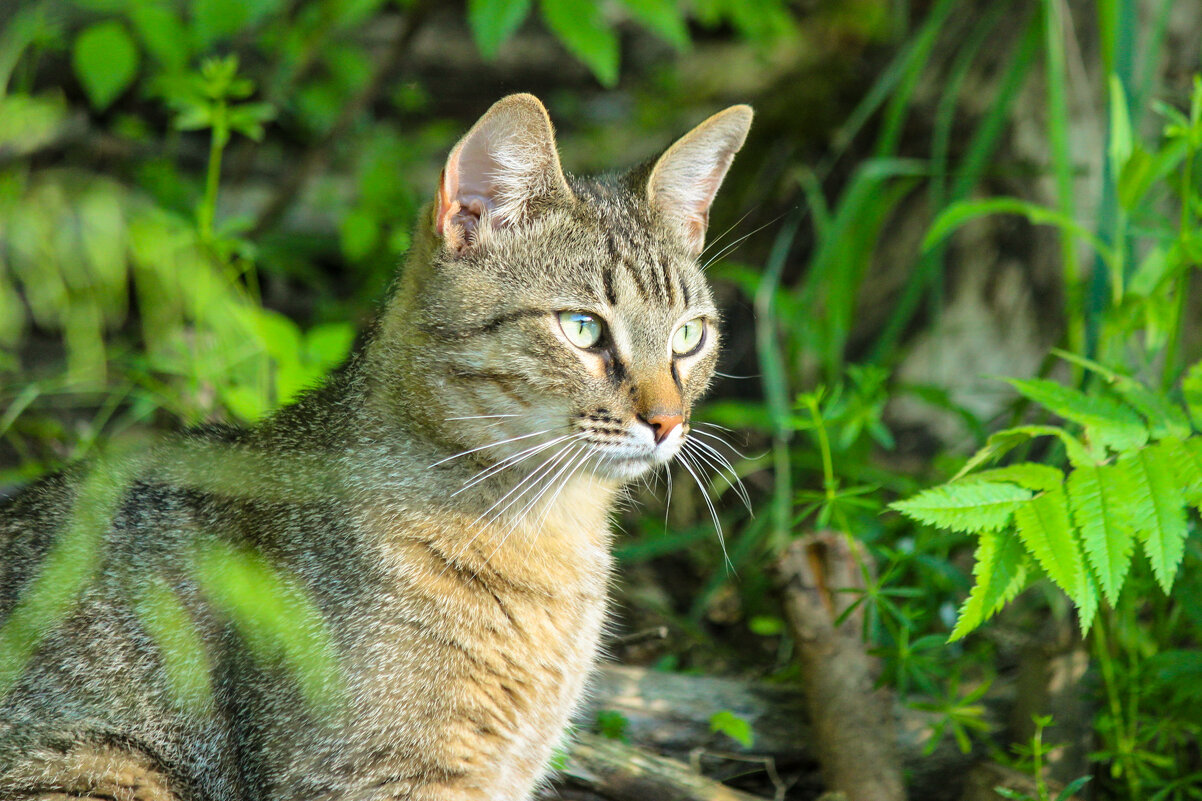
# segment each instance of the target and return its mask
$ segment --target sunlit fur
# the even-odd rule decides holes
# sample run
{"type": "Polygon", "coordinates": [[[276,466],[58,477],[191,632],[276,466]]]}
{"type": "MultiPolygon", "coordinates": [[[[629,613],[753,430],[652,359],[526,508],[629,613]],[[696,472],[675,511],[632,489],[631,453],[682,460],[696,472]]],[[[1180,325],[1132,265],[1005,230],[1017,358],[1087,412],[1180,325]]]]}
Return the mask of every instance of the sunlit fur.
{"type": "MultiPolygon", "coordinates": [[[[526,95],[500,102],[453,151],[438,199],[424,217],[393,294],[362,353],[325,385],[251,430],[216,428],[193,432],[150,454],[105,538],[98,576],[66,623],[49,634],[0,708],[0,797],[120,796],[113,788],[132,781],[145,799],[375,799],[523,801],[540,781],[595,660],[612,566],[608,517],[621,486],[694,447],[688,415],[710,382],[719,344],[718,312],[696,260],[709,204],[750,121],[750,110],[739,106],[698,127],[659,162],[611,178],[564,177],[542,106],[526,95]],[[188,561],[213,541],[255,551],[303,590],[324,617],[342,668],[343,704],[320,715],[302,698],[285,659],[255,652],[197,587],[188,561]],[[167,581],[195,623],[214,703],[203,710],[182,708],[132,599],[156,576],[167,581]],[[605,348],[580,349],[567,340],[557,319],[561,311],[588,311],[606,324],[605,348]],[[674,357],[671,343],[676,327],[699,316],[706,321],[705,339],[693,354],[674,357]],[[656,441],[655,418],[682,421],[656,441]],[[496,193],[478,204],[463,188],[496,193]],[[481,163],[500,173],[458,174],[481,163]]],[[[0,509],[0,615],[8,615],[70,513],[79,477],[55,476],[0,509]]]]}

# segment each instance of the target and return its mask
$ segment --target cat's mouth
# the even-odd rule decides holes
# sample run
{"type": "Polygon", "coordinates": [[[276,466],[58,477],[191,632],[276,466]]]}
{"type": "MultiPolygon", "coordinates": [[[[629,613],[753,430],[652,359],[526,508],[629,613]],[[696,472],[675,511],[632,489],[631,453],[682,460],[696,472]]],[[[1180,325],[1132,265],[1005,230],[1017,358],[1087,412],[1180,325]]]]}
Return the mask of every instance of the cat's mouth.
{"type": "Polygon", "coordinates": [[[623,481],[635,479],[675,458],[682,448],[687,434],[684,426],[680,426],[657,443],[652,437],[641,437],[632,430],[618,441],[592,442],[594,470],[611,478],[623,481]]]}

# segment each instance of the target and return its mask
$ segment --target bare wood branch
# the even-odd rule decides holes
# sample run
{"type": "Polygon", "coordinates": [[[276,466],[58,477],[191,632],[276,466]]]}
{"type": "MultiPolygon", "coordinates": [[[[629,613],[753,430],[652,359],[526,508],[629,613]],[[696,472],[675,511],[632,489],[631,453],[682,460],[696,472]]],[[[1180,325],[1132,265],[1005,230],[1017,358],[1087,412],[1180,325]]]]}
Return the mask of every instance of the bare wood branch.
{"type": "Polygon", "coordinates": [[[841,589],[863,587],[861,567],[868,554],[843,535],[825,531],[793,541],[777,563],[786,614],[797,644],[812,731],[827,788],[851,798],[878,801],[903,801],[905,794],[890,698],[885,691],[874,690],[874,678],[878,671],[877,661],[868,655],[860,636],[862,606],[836,625],[855,598],[841,589]]]}

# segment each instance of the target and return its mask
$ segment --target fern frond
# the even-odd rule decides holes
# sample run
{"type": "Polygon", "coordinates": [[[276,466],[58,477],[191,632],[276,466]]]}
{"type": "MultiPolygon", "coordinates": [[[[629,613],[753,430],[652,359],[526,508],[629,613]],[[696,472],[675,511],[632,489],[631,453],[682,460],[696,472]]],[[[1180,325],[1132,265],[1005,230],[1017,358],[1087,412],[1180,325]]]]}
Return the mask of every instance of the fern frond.
{"type": "Polygon", "coordinates": [[[1085,427],[1089,440],[1098,446],[1120,452],[1140,447],[1148,441],[1148,431],[1137,413],[1129,407],[1107,397],[1087,395],[1079,390],[1043,379],[1007,379],[1022,395],[1040,404],[1055,414],[1085,427]]]}
{"type": "Polygon", "coordinates": [[[978,467],[990,461],[1000,458],[1017,446],[1031,439],[1042,436],[1055,436],[1064,444],[1070,463],[1074,465],[1083,464],[1093,464],[1097,462],[1078,439],[1062,429],[1054,426],[1024,425],[996,432],[988,438],[986,444],[973,455],[951,480],[956,481],[965,477],[978,467]]]}
{"type": "Polygon", "coordinates": [[[978,533],[998,530],[1009,524],[1013,512],[1032,497],[1031,491],[1010,483],[988,483],[969,480],[942,485],[924,491],[913,497],[890,504],[892,508],[919,522],[941,528],[970,533],[978,533]]]}
{"type": "Polygon", "coordinates": [[[1202,508],[1202,438],[1195,437],[1182,441],[1174,439],[1165,439],[1159,444],[1169,456],[1178,484],[1183,493],[1186,503],[1202,508]]]}
{"type": "Polygon", "coordinates": [[[1060,469],[1037,463],[1025,462],[972,474],[971,478],[976,481],[999,482],[1010,482],[1034,491],[1047,491],[1061,487],[1064,481],[1064,474],[1060,469]]]}
{"type": "Polygon", "coordinates": [[[1100,589],[1096,576],[1086,561],[1083,566],[1081,594],[1077,602],[1078,620],[1083,637],[1088,634],[1096,617],[1099,604],[1100,589]]]}
{"type": "Polygon", "coordinates": [[[1026,547],[1034,556],[1045,573],[1079,605],[1084,601],[1083,578],[1083,558],[1071,525],[1065,494],[1061,489],[1055,489],[1036,496],[1029,502],[1018,507],[1014,512],[1014,518],[1020,538],[1026,547]]]}
{"type": "Polygon", "coordinates": [[[998,611],[1025,587],[1028,577],[1027,560],[1020,541],[1011,532],[988,532],[981,535],[975,553],[975,564],[973,570],[975,581],[969,596],[961,607],[956,624],[948,640],[955,641],[965,636],[998,611]]]}
{"type": "Polygon", "coordinates": [[[1191,432],[1190,421],[1181,407],[1162,394],[1155,392],[1136,380],[1126,377],[1119,377],[1113,385],[1118,394],[1146,420],[1152,438],[1157,440],[1169,437],[1183,439],[1189,436],[1191,432]]]}
{"type": "Polygon", "coordinates": [[[1183,495],[1177,485],[1171,465],[1171,449],[1162,444],[1121,455],[1118,464],[1126,468],[1130,481],[1118,482],[1114,485],[1119,491],[1120,507],[1140,542],[1152,566],[1154,575],[1164,591],[1169,591],[1184,551],[1184,541],[1187,534],[1183,495]]]}
{"type": "Polygon", "coordinates": [[[1103,466],[1081,466],[1071,472],[1067,480],[1067,488],[1074,521],[1080,532],[1083,547],[1105,598],[1112,604],[1117,600],[1130,566],[1134,537],[1132,527],[1118,508],[1119,500],[1114,489],[1115,484],[1128,480],[1125,467],[1118,465],[1103,466]]]}

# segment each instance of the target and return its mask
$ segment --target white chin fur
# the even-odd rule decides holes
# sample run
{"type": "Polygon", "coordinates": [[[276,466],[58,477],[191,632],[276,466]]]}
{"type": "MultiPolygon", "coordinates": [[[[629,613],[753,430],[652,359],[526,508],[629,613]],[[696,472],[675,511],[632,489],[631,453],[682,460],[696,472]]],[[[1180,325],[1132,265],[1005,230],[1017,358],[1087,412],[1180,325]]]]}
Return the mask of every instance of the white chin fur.
{"type": "Polygon", "coordinates": [[[617,480],[624,481],[632,480],[673,459],[681,449],[685,436],[682,425],[677,425],[661,443],[656,444],[649,430],[642,427],[629,432],[628,443],[621,447],[597,449],[595,467],[596,472],[617,480]]]}

